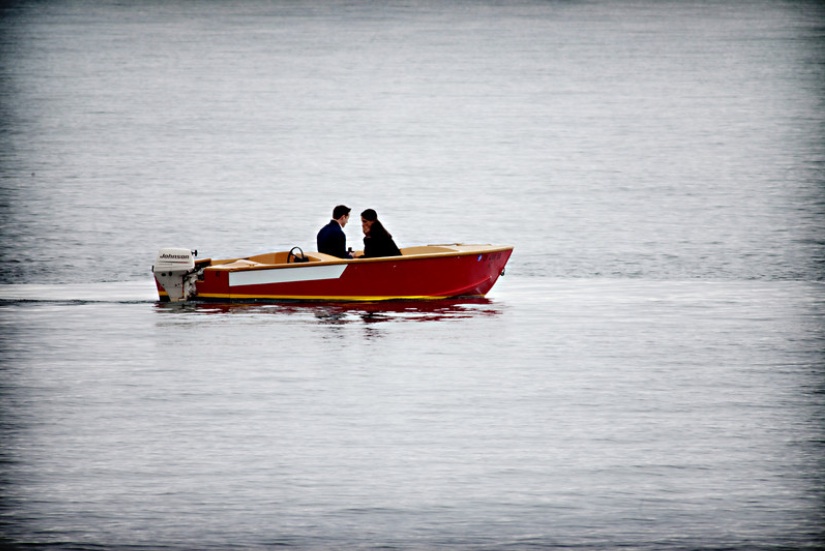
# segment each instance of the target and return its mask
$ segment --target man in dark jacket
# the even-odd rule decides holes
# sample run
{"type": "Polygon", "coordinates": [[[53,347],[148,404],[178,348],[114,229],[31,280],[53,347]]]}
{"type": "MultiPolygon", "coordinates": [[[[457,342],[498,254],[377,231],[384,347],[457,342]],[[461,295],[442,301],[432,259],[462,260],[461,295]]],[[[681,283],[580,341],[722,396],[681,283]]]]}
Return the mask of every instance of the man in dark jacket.
{"type": "Polygon", "coordinates": [[[334,208],[331,221],[318,232],[317,239],[317,248],[319,252],[335,256],[341,258],[352,258],[352,254],[347,251],[346,242],[346,236],[343,230],[349,219],[350,208],[343,205],[339,205],[334,208]]]}

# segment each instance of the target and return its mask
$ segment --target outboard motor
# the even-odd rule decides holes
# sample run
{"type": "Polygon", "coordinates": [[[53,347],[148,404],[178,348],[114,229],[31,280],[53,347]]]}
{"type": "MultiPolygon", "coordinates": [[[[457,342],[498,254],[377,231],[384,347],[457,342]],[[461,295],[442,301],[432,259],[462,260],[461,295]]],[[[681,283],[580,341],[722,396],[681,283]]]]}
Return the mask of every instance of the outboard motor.
{"type": "Polygon", "coordinates": [[[166,292],[171,302],[176,302],[189,300],[195,297],[196,293],[197,272],[195,268],[195,258],[197,251],[181,248],[163,248],[158,253],[153,269],[154,276],[166,292]]]}

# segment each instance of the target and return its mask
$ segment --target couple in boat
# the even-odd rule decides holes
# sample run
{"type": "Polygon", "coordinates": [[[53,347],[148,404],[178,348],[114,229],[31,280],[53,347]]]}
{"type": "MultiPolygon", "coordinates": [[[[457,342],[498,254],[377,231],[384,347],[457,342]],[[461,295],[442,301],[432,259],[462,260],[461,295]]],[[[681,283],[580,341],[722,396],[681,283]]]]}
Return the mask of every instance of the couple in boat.
{"type": "MultiPolygon", "coordinates": [[[[362,229],[364,236],[364,252],[358,258],[371,258],[387,256],[400,256],[401,252],[393,240],[392,236],[378,219],[376,211],[372,209],[366,209],[361,213],[362,229]]],[[[343,230],[349,220],[351,209],[344,205],[338,205],[333,209],[332,220],[320,230],[317,236],[317,247],[319,252],[342,258],[355,258],[354,253],[346,248],[346,236],[343,230]]]]}

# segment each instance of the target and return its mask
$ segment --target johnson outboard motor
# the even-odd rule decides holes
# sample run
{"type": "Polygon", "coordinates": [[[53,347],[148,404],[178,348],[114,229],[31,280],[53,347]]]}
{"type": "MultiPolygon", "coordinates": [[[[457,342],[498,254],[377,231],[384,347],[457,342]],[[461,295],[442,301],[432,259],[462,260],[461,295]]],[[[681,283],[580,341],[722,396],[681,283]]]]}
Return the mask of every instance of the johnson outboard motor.
{"type": "Polygon", "coordinates": [[[190,300],[196,296],[197,271],[195,267],[195,259],[197,251],[181,248],[163,248],[158,253],[153,269],[154,276],[169,296],[170,303],[190,300]]]}

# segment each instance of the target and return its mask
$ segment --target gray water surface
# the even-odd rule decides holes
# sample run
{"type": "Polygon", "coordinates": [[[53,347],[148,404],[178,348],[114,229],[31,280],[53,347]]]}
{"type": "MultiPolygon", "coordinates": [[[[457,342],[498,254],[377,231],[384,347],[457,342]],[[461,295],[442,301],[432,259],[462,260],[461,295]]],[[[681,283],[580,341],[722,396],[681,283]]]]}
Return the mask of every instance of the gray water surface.
{"type": "MultiPolygon", "coordinates": [[[[817,2],[389,2],[102,3],[78,1],[12,3],[0,13],[0,545],[22,549],[650,549],[813,549],[825,546],[825,295],[823,287],[825,190],[825,17],[817,2]],[[337,203],[375,209],[400,246],[450,242],[514,244],[506,274],[485,300],[367,304],[168,305],[158,304],[149,267],[161,246],[196,247],[201,257],[243,256],[295,246],[314,250],[315,235],[337,203]]],[[[357,249],[362,235],[356,223],[346,226],[349,243],[357,249]]]]}

